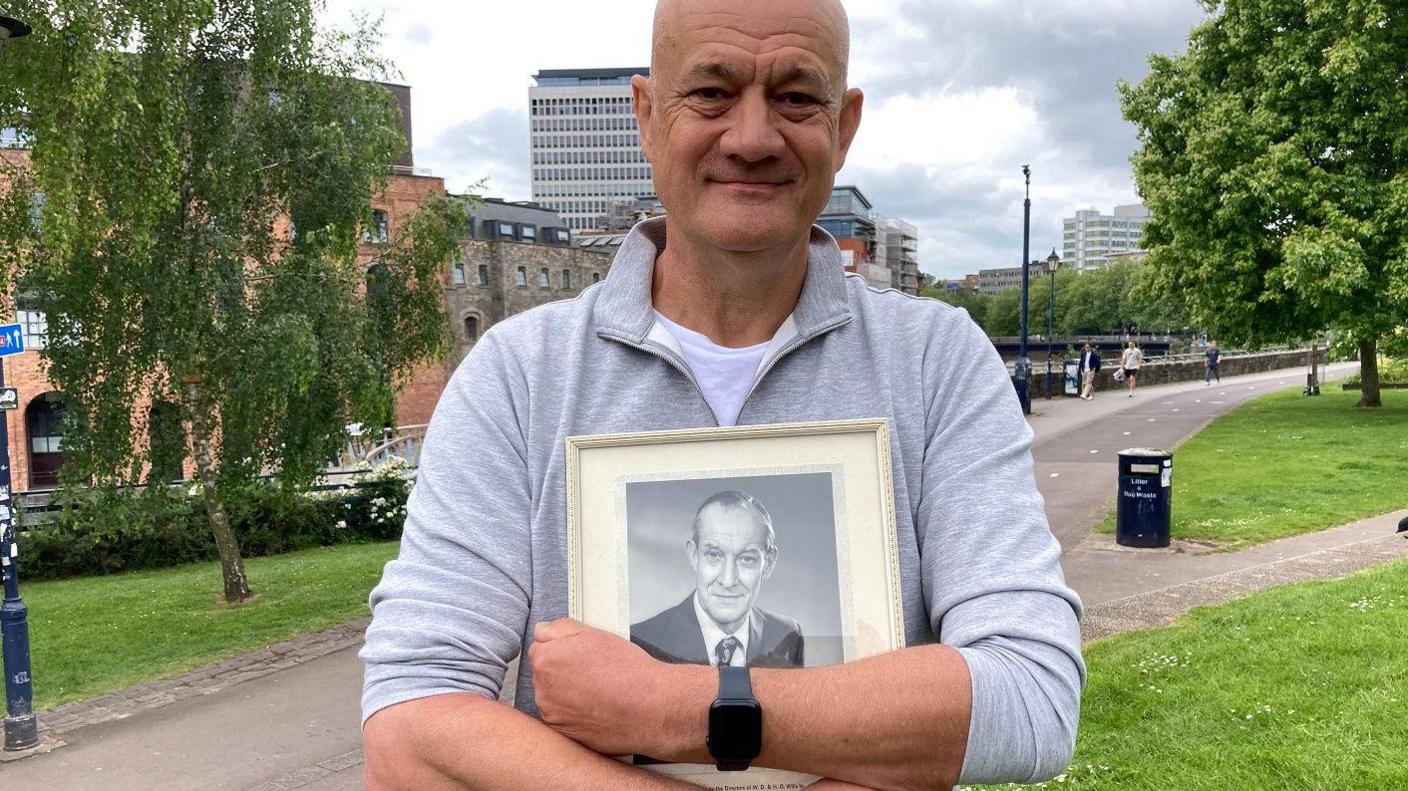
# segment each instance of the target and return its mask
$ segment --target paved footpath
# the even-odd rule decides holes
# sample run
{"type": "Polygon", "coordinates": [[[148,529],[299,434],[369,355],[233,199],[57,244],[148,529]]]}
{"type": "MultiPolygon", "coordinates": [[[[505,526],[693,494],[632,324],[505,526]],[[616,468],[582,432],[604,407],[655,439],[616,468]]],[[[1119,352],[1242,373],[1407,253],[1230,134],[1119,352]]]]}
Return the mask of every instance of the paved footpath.
{"type": "MultiPolygon", "coordinates": [[[[66,745],[51,752],[0,765],[0,787],[54,791],[149,789],[229,789],[337,791],[362,788],[362,754],[358,723],[361,668],[355,657],[363,622],[275,646],[179,677],[46,712],[40,718],[48,740],[66,745]]],[[[1217,416],[1255,395],[1304,384],[1302,369],[1226,378],[1219,387],[1199,382],[1144,388],[1132,400],[1116,392],[1101,393],[1091,402],[1069,399],[1034,402],[1038,484],[1047,500],[1052,528],[1064,546],[1067,577],[1086,602],[1085,637],[1091,639],[1123,630],[1166,623],[1191,607],[1228,600],[1267,586],[1298,580],[1338,576],[1408,554],[1408,541],[1392,535],[1393,524],[1408,511],[1233,553],[1207,553],[1204,548],[1180,544],[1166,550],[1128,550],[1090,531],[1114,501],[1116,451],[1133,446],[1173,447],[1217,416]]],[[[1353,370],[1353,365],[1332,365],[1327,380],[1353,370]]]]}

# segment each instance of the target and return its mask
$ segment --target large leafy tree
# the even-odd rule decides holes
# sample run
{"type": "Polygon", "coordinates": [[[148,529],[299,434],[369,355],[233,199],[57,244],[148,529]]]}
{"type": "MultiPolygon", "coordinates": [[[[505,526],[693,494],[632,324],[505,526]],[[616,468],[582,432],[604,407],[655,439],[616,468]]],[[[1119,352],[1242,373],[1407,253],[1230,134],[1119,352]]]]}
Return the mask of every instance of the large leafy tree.
{"type": "Polygon", "coordinates": [[[146,438],[169,436],[172,409],[185,432],[222,562],[225,600],[237,603],[251,595],[226,510],[232,499],[268,470],[290,492],[306,485],[337,452],[346,423],[390,423],[397,375],[442,353],[447,339],[440,275],[456,247],[464,210],[454,200],[432,196],[368,266],[358,247],[372,216],[372,202],[407,143],[394,101],[382,84],[391,67],[376,54],[377,38],[364,22],[347,31],[321,30],[318,4],[307,0],[48,0],[14,8],[36,31],[8,51],[0,84],[0,127],[21,127],[32,145],[29,165],[0,173],[8,184],[0,209],[0,264],[48,315],[48,375],[63,392],[70,422],[65,438],[65,482],[107,492],[142,479],[150,465],[170,469],[169,453],[146,438]],[[166,415],[163,430],[146,430],[152,415],[166,415]]]}
{"type": "Polygon", "coordinates": [[[1394,0],[1202,0],[1209,18],[1191,33],[1186,54],[1150,57],[1151,73],[1136,87],[1120,84],[1124,115],[1137,126],[1141,147],[1134,157],[1136,181],[1154,217],[1145,234],[1162,290],[1185,297],[1196,321],[1230,342],[1250,344],[1305,338],[1330,328],[1358,345],[1363,375],[1361,406],[1380,406],[1376,357],[1382,343],[1404,343],[1408,312],[1408,86],[1403,76],[1408,57],[1408,6],[1394,0]]]}

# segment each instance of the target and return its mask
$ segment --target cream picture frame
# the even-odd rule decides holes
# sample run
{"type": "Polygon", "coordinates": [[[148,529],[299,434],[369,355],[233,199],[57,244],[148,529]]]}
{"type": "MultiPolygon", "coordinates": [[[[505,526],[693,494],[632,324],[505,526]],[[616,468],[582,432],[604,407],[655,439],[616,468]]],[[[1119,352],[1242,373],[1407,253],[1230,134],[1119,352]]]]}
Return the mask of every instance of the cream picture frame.
{"type": "MultiPolygon", "coordinates": [[[[904,637],[888,424],[883,418],[573,437],[566,439],[569,617],[630,639],[634,620],[693,591],[695,582],[682,550],[690,536],[690,519],[703,494],[722,489],[760,491],[776,528],[779,569],[788,562],[789,585],[762,586],[754,602],[760,611],[781,601],[798,602],[796,587],[808,588],[801,615],[793,607],[782,620],[807,632],[807,666],[853,660],[902,648],[904,637]],[[642,606],[640,591],[673,590],[642,606]],[[662,560],[661,545],[681,549],[662,560]],[[633,556],[638,588],[632,597],[633,556]]],[[[758,767],[742,772],[722,773],[707,765],[659,764],[647,768],[712,789],[801,788],[816,778],[802,774],[758,767]]]]}

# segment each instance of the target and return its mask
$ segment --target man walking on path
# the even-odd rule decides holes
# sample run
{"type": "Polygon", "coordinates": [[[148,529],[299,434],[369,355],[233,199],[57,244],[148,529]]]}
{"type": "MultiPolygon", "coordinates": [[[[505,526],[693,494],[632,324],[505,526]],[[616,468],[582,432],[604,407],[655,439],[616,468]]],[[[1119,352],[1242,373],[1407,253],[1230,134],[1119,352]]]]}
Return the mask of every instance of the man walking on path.
{"type": "Polygon", "coordinates": [[[1130,339],[1122,356],[1122,366],[1124,378],[1128,392],[1128,396],[1132,399],[1136,386],[1136,381],[1139,370],[1143,362],[1143,356],[1135,341],[1130,339]]]}
{"type": "Polygon", "coordinates": [[[1090,401],[1093,397],[1095,377],[1101,367],[1101,359],[1097,351],[1088,343],[1083,346],[1078,369],[1080,373],[1082,385],[1081,398],[1090,401]]]}
{"type": "Polygon", "coordinates": [[[1205,385],[1210,385],[1212,379],[1216,378],[1220,385],[1220,374],[1219,369],[1220,351],[1215,340],[1209,342],[1209,345],[1205,352],[1206,360],[1205,385]]]}

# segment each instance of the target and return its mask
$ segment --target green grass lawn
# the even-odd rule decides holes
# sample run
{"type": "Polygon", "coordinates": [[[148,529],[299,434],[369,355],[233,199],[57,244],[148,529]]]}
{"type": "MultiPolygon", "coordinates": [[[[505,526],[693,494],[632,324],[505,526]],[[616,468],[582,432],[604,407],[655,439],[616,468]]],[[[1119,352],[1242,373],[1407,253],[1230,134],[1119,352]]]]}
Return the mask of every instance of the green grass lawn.
{"type": "Polygon", "coordinates": [[[1070,770],[1053,786],[1098,789],[1408,789],[1408,574],[1408,560],[1380,567],[1343,580],[1306,583],[1270,590],[1238,602],[1196,610],[1169,628],[1118,635],[1086,646],[1089,680],[1084,696],[1076,756],[1070,770]]]}
{"type": "Polygon", "coordinates": [[[41,709],[167,676],[299,635],[326,628],[367,615],[367,596],[381,575],[382,565],[396,555],[396,542],[329,547],[245,561],[249,581],[259,600],[233,608],[218,603],[222,588],[218,563],[203,563],[156,571],[22,584],[22,593],[28,609],[36,709],[41,709]]]}
{"type": "MultiPolygon", "coordinates": [[[[1297,391],[1280,392],[1254,399],[1212,423],[1174,451],[1172,533],[1175,538],[1211,542],[1232,549],[1335,526],[1408,506],[1408,390],[1384,390],[1382,410],[1356,409],[1359,393],[1327,389],[1319,398],[1305,398],[1297,391]]],[[[1114,532],[1113,515],[1098,527],[1103,532],[1114,532]]]]}

